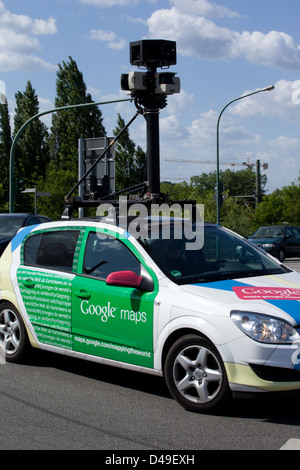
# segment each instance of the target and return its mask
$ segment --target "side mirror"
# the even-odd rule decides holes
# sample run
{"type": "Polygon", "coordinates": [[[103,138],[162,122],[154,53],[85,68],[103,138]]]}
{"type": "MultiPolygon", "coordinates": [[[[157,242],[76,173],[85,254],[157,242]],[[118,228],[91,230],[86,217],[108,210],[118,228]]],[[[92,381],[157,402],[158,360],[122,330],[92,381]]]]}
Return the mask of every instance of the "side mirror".
{"type": "Polygon", "coordinates": [[[106,282],[109,285],[115,285],[129,287],[139,288],[142,281],[142,276],[138,276],[138,275],[131,271],[118,271],[110,273],[107,277],[106,282]]]}
{"type": "Polygon", "coordinates": [[[138,275],[132,271],[129,270],[125,271],[118,271],[110,273],[107,277],[106,282],[107,285],[111,285],[135,288],[146,291],[153,291],[154,286],[153,285],[153,281],[151,277],[150,277],[147,272],[147,276],[142,275],[138,275]]]}

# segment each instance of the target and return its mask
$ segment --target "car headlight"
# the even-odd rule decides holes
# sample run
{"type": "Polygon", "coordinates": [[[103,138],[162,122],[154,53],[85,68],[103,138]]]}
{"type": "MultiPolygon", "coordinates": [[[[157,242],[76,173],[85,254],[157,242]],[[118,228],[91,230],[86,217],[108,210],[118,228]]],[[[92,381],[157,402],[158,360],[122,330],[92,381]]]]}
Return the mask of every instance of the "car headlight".
{"type": "Polygon", "coordinates": [[[300,336],[296,330],[289,324],[283,320],[265,315],[251,312],[233,311],[231,314],[231,318],[236,325],[247,335],[258,342],[276,344],[284,344],[291,343],[295,341],[300,341],[300,336]]]}

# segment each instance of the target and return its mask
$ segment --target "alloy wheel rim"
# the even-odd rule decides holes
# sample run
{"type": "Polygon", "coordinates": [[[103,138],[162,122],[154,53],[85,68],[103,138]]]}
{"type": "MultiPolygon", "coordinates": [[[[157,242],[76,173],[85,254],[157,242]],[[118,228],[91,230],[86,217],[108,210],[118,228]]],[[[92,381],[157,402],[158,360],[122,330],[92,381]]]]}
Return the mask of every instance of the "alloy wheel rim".
{"type": "Polygon", "coordinates": [[[178,391],[186,399],[194,403],[204,404],[213,400],[219,394],[223,381],[223,374],[220,362],[214,354],[210,350],[205,347],[197,345],[192,345],[182,350],[176,357],[173,367],[173,378],[178,391]]]}
{"type": "Polygon", "coordinates": [[[18,349],[20,344],[21,333],[19,320],[14,312],[10,309],[4,309],[0,314],[0,338],[4,343],[4,350],[6,354],[11,355],[15,353],[18,349]]]}

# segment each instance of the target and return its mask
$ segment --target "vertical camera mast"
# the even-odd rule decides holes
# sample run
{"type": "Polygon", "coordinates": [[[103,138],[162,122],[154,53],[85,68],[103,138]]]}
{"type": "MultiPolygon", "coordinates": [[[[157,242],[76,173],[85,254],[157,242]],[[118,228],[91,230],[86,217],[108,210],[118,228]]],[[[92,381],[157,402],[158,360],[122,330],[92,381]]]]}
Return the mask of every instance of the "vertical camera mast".
{"type": "Polygon", "coordinates": [[[71,218],[73,210],[82,207],[96,207],[103,202],[118,206],[117,196],[124,192],[142,191],[143,197],[139,199],[135,196],[133,203],[139,201],[147,205],[156,202],[164,202],[166,196],[160,193],[160,152],[159,129],[159,111],[167,106],[167,96],[180,92],[180,81],[176,73],[163,71],[157,72],[158,68],[165,69],[176,64],[176,42],[165,40],[143,40],[130,43],[130,64],[136,66],[140,70],[121,75],[121,89],[129,91],[137,109],[137,113],[121,131],[110,143],[89,169],[75,185],[65,198],[65,208],[62,219],[71,218]],[[146,121],[147,142],[146,159],[146,180],[140,184],[130,188],[126,188],[113,194],[103,195],[96,201],[92,193],[87,201],[77,197],[70,197],[73,193],[114,144],[122,134],[132,123],[138,115],[143,115],[146,121]]]}
{"type": "Polygon", "coordinates": [[[147,191],[153,199],[160,195],[160,163],[159,140],[159,111],[167,105],[165,96],[180,92],[180,81],[176,74],[171,72],[157,72],[157,68],[168,68],[172,65],[176,65],[176,44],[174,41],[160,40],[142,40],[130,43],[130,63],[143,70],[130,72],[129,74],[122,74],[121,79],[121,88],[131,92],[131,95],[135,102],[137,108],[145,118],[147,129],[147,150],[146,154],[147,166],[147,179],[146,183],[147,191]]]}

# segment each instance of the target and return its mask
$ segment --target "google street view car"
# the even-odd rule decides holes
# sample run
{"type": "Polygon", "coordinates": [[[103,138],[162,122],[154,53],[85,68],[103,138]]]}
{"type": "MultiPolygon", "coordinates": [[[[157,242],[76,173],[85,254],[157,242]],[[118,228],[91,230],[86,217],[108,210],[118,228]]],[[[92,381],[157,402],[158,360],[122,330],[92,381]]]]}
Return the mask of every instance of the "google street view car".
{"type": "Polygon", "coordinates": [[[173,397],[186,409],[198,412],[213,412],[224,406],[230,396],[253,393],[265,396],[269,393],[300,390],[300,276],[240,236],[220,226],[195,222],[187,229],[182,220],[155,218],[144,221],[124,227],[119,223],[112,223],[106,219],[57,221],[24,228],[11,241],[0,260],[0,339],[4,345],[6,361],[21,361],[32,347],[145,373],[163,376],[173,397]]]}

